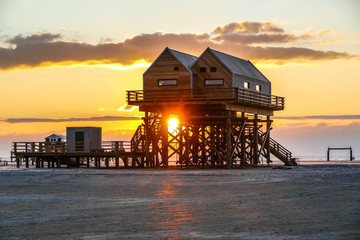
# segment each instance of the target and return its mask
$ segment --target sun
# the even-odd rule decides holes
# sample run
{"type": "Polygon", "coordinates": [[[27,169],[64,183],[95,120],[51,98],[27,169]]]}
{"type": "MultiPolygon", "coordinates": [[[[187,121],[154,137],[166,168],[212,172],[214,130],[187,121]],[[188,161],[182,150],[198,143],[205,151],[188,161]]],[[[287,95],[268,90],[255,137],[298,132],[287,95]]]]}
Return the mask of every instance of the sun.
{"type": "Polygon", "coordinates": [[[168,131],[171,133],[173,133],[177,131],[178,127],[179,121],[178,119],[173,117],[173,118],[168,119],[168,131]]]}

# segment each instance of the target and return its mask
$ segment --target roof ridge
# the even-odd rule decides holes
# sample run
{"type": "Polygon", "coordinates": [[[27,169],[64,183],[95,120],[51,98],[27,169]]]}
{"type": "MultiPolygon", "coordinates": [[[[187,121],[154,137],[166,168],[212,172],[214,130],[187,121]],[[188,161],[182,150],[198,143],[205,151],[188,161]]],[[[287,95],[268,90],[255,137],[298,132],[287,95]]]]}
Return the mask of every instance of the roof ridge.
{"type": "Polygon", "coordinates": [[[230,54],[222,52],[223,51],[214,50],[216,49],[209,48],[210,50],[215,52],[216,53],[224,54],[225,55],[238,59],[245,61],[250,61],[245,59],[244,59],[230,54]]]}
{"type": "Polygon", "coordinates": [[[167,47],[169,51],[173,51],[174,52],[179,53],[193,57],[198,58],[197,56],[186,53],[176,50],[172,49],[167,47]]]}

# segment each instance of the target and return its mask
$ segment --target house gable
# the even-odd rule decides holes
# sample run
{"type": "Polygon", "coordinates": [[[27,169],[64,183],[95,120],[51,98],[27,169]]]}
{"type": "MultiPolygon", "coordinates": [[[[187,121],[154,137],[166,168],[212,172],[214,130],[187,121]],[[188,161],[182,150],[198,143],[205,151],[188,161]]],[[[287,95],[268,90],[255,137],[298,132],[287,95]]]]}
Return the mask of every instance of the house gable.
{"type": "Polygon", "coordinates": [[[190,66],[197,58],[194,56],[190,55],[167,48],[166,48],[153,63],[145,72],[143,75],[143,89],[146,90],[164,89],[183,88],[191,88],[191,82],[192,74],[190,66]],[[172,84],[172,86],[161,85],[165,82],[168,82],[172,84]]]}
{"type": "Polygon", "coordinates": [[[206,85],[206,82],[212,81],[215,83],[220,83],[223,79],[223,85],[217,84],[213,86],[228,88],[232,87],[232,74],[230,70],[210,51],[210,48],[207,48],[203,53],[192,66],[191,68],[195,75],[194,80],[194,88],[213,87],[210,85],[206,85]]]}

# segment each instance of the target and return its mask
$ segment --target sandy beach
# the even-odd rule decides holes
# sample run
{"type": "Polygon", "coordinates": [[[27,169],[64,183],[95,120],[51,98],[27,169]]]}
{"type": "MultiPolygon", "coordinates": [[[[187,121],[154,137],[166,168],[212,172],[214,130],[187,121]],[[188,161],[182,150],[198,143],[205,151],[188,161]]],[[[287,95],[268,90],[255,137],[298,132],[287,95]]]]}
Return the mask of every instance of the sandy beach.
{"type": "Polygon", "coordinates": [[[360,164],[316,164],[280,169],[269,167],[239,170],[173,170],[155,170],[59,169],[23,169],[0,168],[0,239],[360,239],[360,164]]]}

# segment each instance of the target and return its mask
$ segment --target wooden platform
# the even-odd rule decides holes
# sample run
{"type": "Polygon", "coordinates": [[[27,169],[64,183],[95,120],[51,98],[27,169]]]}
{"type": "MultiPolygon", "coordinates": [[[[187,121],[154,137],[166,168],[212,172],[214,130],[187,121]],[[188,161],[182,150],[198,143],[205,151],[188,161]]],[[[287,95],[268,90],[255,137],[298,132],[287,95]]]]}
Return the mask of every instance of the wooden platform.
{"type": "Polygon", "coordinates": [[[65,165],[67,167],[90,167],[101,168],[103,167],[108,168],[112,167],[116,168],[123,167],[129,167],[137,165],[142,165],[145,157],[145,153],[138,151],[131,151],[131,145],[130,141],[113,141],[109,142],[102,142],[102,149],[93,149],[89,146],[89,152],[67,152],[67,142],[13,142],[12,159],[15,159],[17,163],[17,167],[19,167],[24,163],[27,168],[31,165],[35,164],[37,168],[43,168],[46,164],[48,168],[53,167],[61,167],[65,165]]]}

